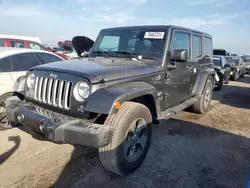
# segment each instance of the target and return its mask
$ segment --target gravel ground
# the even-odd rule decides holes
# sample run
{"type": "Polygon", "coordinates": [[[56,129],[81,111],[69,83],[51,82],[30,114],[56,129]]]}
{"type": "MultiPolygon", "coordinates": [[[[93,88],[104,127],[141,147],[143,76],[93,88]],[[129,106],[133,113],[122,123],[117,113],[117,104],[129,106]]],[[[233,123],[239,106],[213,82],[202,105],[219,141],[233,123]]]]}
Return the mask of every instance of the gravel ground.
{"type": "Polygon", "coordinates": [[[40,141],[33,138],[28,134],[22,131],[17,128],[6,131],[0,131],[0,187],[30,187],[72,187],[76,188],[85,187],[119,188],[124,187],[132,188],[136,187],[141,188],[169,188],[181,187],[190,188],[197,187],[208,188],[242,188],[246,183],[247,176],[250,171],[250,128],[250,105],[249,101],[250,95],[250,77],[246,77],[236,82],[231,82],[220,91],[214,91],[213,96],[212,108],[206,116],[193,114],[188,112],[183,112],[162,124],[155,126],[153,130],[153,140],[148,154],[146,159],[140,168],[134,173],[126,177],[119,177],[105,170],[99,162],[96,149],[88,148],[74,147],[70,145],[58,145],[45,141],[40,141]]]}

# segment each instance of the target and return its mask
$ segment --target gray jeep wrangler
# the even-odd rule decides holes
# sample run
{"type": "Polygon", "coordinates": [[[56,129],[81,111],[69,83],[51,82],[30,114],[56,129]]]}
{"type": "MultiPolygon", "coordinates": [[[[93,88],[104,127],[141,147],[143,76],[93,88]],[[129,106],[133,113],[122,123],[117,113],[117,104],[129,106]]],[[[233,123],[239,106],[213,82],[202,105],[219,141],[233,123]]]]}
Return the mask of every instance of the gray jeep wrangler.
{"type": "Polygon", "coordinates": [[[38,134],[51,141],[58,143],[67,143],[75,145],[84,145],[98,148],[101,163],[110,171],[120,175],[125,175],[133,172],[141,165],[146,156],[150,146],[152,131],[152,125],[159,123],[161,119],[167,119],[178,112],[190,107],[194,112],[205,114],[209,109],[215,78],[215,73],[212,60],[213,55],[212,38],[209,34],[185,28],[174,26],[137,26],[133,27],[110,28],[101,30],[93,46],[89,45],[87,37],[73,41],[79,54],[89,50],[88,56],[78,60],[70,60],[51,63],[34,67],[28,72],[24,82],[24,90],[6,100],[6,113],[9,120],[33,130],[33,134],[38,134]]]}

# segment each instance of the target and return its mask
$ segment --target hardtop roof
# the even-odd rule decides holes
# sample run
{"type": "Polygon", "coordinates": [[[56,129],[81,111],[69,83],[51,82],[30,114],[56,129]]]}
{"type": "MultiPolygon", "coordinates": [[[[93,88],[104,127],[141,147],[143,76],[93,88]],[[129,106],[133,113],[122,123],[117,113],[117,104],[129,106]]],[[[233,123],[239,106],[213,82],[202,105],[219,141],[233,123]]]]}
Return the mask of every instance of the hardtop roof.
{"type": "Polygon", "coordinates": [[[138,28],[143,28],[147,29],[162,28],[166,30],[173,29],[177,29],[184,30],[196,33],[202,34],[208,37],[212,38],[213,37],[209,34],[202,31],[200,31],[193,29],[179,26],[171,25],[139,25],[137,26],[129,26],[115,27],[107,28],[100,30],[103,31],[113,29],[118,29],[116,30],[122,29],[129,28],[127,29],[138,28]]]}

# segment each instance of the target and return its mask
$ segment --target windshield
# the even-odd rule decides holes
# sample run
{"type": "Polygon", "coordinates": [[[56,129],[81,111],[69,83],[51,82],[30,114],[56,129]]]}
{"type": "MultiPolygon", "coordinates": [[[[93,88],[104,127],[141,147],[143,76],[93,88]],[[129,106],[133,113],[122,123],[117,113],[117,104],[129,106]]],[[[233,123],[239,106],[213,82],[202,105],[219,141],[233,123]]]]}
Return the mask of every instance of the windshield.
{"type": "Polygon", "coordinates": [[[143,59],[158,59],[158,60],[162,59],[163,54],[164,50],[164,42],[166,35],[165,30],[161,29],[154,29],[153,31],[151,27],[150,30],[144,28],[128,28],[124,29],[110,29],[101,31],[92,50],[91,54],[104,56],[128,56],[133,57],[141,55],[143,59]],[[97,53],[101,51],[103,53],[97,53]]]}
{"type": "Polygon", "coordinates": [[[231,59],[237,66],[239,63],[239,58],[237,57],[232,57],[231,59]]]}
{"type": "Polygon", "coordinates": [[[243,61],[246,63],[250,63],[250,56],[242,56],[243,61]]]}
{"type": "Polygon", "coordinates": [[[217,66],[221,67],[221,59],[218,57],[213,57],[213,62],[215,66],[217,66]]]}
{"type": "Polygon", "coordinates": [[[232,60],[232,57],[228,56],[225,56],[225,59],[228,61],[232,60]]]}

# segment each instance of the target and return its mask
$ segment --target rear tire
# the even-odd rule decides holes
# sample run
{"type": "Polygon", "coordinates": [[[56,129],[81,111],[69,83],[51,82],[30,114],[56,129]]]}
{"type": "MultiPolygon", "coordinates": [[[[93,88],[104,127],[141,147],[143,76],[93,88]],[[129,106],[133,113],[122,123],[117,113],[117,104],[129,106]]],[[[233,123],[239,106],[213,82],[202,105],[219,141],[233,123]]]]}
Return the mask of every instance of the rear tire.
{"type": "Polygon", "coordinates": [[[212,95],[213,85],[211,79],[208,79],[202,94],[200,98],[196,103],[192,105],[192,108],[193,112],[200,114],[204,114],[208,112],[210,106],[212,95]]]}
{"type": "Polygon", "coordinates": [[[3,129],[10,129],[17,126],[16,124],[10,121],[6,118],[5,105],[5,100],[10,97],[15,95],[15,93],[13,92],[10,92],[6,93],[0,96],[0,128],[3,129]]]}
{"type": "Polygon", "coordinates": [[[119,113],[113,114],[108,116],[104,124],[110,126],[114,128],[114,132],[113,137],[111,143],[104,147],[99,148],[99,157],[101,162],[105,168],[114,173],[123,176],[131,173],[135,171],[141,165],[144,160],[146,156],[151,143],[152,127],[151,128],[152,118],[151,113],[147,107],[141,104],[133,102],[124,102],[118,112],[119,113]]]}

